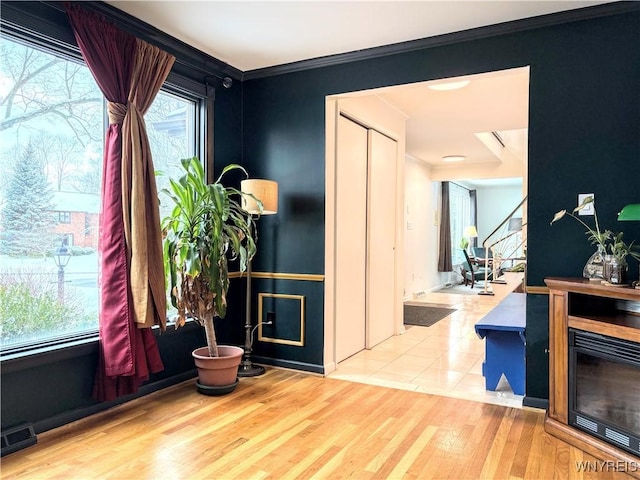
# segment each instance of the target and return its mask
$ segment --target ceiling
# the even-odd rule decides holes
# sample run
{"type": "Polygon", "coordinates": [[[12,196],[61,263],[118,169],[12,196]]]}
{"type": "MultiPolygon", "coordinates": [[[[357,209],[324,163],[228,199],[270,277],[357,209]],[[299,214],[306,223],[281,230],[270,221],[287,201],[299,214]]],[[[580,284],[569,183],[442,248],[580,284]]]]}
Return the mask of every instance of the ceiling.
{"type": "MultiPolygon", "coordinates": [[[[356,1],[302,1],[106,1],[114,6],[242,71],[246,71],[459,31],[524,18],[601,4],[607,1],[356,1]]],[[[471,82],[463,88],[450,91],[431,91],[429,84],[442,83],[444,79],[353,94],[377,95],[407,116],[406,153],[436,169],[449,167],[441,160],[444,155],[465,155],[464,166],[493,165],[506,162],[526,163],[526,138],[528,123],[529,70],[525,68],[461,77],[471,82]],[[491,131],[499,132],[506,146],[497,145],[491,131]]],[[[471,183],[476,186],[521,184],[521,179],[500,179],[471,183]]]]}
{"type": "Polygon", "coordinates": [[[138,1],[112,0],[106,2],[242,71],[246,71],[308,59],[434,36],[458,31],[604,3],[609,1],[553,1],[549,0],[537,1],[453,1],[233,1],[138,1]]]}

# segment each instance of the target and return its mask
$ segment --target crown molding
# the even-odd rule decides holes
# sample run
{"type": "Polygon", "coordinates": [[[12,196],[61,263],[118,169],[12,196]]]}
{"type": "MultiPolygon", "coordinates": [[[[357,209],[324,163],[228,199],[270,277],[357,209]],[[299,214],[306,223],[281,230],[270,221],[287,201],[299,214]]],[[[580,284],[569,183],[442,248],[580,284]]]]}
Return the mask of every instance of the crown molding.
{"type": "Polygon", "coordinates": [[[607,16],[640,11],[640,1],[622,1],[532,17],[430,37],[360,50],[341,54],[331,55],[264,68],[245,71],[243,80],[250,80],[297,72],[324,67],[365,60],[430,48],[469,41],[473,41],[501,35],[510,34],[534,29],[607,16]]]}

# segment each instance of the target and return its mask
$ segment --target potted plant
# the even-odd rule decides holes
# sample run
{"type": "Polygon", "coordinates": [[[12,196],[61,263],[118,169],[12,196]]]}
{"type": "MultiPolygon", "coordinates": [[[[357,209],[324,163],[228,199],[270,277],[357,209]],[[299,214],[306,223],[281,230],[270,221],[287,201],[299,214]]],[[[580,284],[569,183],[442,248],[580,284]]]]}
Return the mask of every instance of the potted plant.
{"type": "Polygon", "coordinates": [[[550,223],[551,224],[568,215],[573,218],[585,227],[588,240],[593,244],[597,246],[597,250],[588,260],[583,270],[583,276],[590,279],[599,280],[604,279],[604,257],[606,253],[607,246],[607,242],[611,237],[612,233],[608,230],[602,231],[600,229],[593,196],[587,196],[582,203],[570,212],[564,209],[556,213],[550,223]],[[593,205],[593,211],[595,228],[592,228],[575,214],[591,205],[593,205]]]}
{"type": "Polygon", "coordinates": [[[160,191],[173,202],[172,212],[162,219],[164,264],[170,287],[171,304],[177,309],[176,329],[183,326],[190,317],[205,327],[207,346],[194,350],[193,355],[199,373],[198,389],[201,393],[214,394],[229,393],[237,384],[237,370],[244,350],[238,347],[217,345],[213,317],[225,318],[229,283],[228,260],[238,260],[240,272],[244,272],[248,262],[256,253],[256,244],[252,234],[252,216],[241,208],[240,200],[244,194],[235,188],[222,186],[221,179],[228,172],[237,169],[248,175],[241,166],[234,164],[225,167],[220,176],[213,184],[207,184],[203,166],[197,157],[181,160],[185,173],[178,181],[170,180],[170,187],[160,191]]]}
{"type": "Polygon", "coordinates": [[[605,255],[604,264],[604,279],[608,282],[614,284],[625,284],[626,280],[626,274],[628,269],[627,256],[630,256],[640,261],[640,251],[637,245],[634,245],[634,240],[629,244],[623,241],[623,231],[616,234],[610,231],[611,237],[611,241],[609,245],[610,254],[605,255]]]}

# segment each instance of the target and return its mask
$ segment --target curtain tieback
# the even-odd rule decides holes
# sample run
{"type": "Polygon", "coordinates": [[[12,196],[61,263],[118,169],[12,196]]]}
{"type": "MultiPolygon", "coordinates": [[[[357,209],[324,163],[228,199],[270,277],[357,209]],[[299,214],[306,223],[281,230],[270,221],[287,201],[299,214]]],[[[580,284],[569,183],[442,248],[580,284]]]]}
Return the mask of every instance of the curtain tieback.
{"type": "Polygon", "coordinates": [[[119,103],[113,102],[108,102],[107,105],[109,124],[122,124],[124,120],[125,115],[127,111],[127,105],[119,103]]]}

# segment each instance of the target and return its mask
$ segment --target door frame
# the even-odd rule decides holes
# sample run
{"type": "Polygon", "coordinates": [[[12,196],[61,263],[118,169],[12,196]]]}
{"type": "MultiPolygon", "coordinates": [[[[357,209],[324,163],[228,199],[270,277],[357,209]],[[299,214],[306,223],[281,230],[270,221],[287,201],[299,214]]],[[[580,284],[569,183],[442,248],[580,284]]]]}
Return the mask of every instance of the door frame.
{"type": "Polygon", "coordinates": [[[336,213],[338,206],[336,200],[336,155],[337,151],[336,138],[338,116],[342,113],[369,128],[374,129],[396,141],[398,145],[396,168],[396,216],[394,228],[396,245],[394,257],[395,276],[394,291],[389,293],[394,297],[394,336],[405,332],[402,318],[404,265],[404,173],[405,151],[405,127],[407,116],[370,93],[365,95],[355,94],[330,96],[326,98],[325,134],[325,260],[324,311],[324,338],[323,361],[324,373],[328,374],[336,369],[336,307],[335,300],[336,276],[335,253],[336,229],[336,213]]]}

